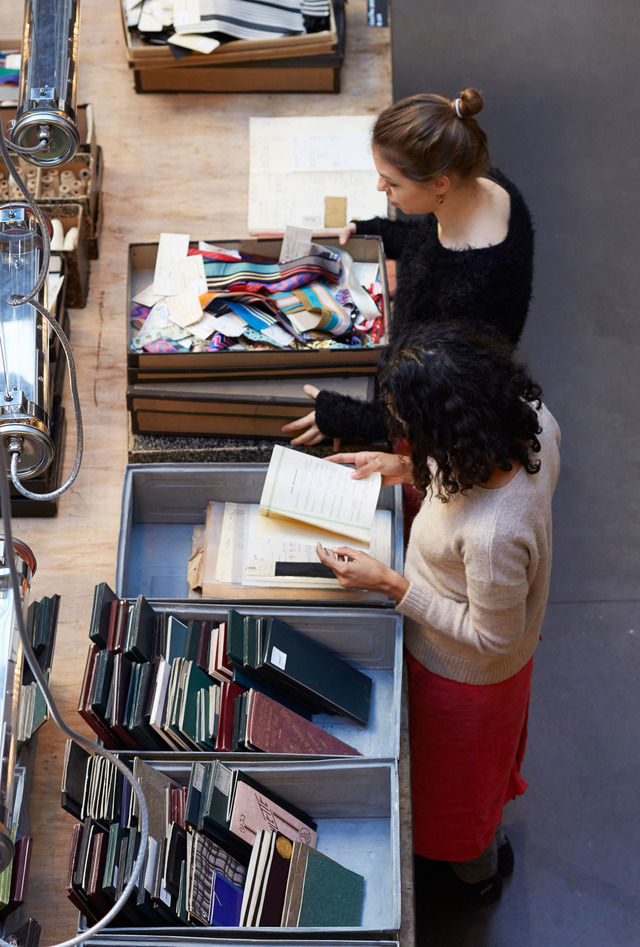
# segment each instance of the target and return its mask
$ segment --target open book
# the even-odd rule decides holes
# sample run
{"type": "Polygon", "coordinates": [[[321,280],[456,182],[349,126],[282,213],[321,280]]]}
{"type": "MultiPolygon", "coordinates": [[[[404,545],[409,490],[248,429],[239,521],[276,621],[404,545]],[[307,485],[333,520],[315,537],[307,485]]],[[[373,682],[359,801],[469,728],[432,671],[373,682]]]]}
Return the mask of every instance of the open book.
{"type": "Polygon", "coordinates": [[[369,545],[381,484],[381,476],[378,472],[363,480],[352,480],[352,468],[277,445],[273,451],[259,505],[259,513],[265,516],[296,521],[369,545]]]}
{"type": "Polygon", "coordinates": [[[259,588],[261,599],[286,597],[329,598],[337,591],[341,598],[385,600],[381,593],[342,589],[332,570],[319,561],[316,550],[318,541],[327,546],[350,545],[389,565],[393,565],[393,515],[390,509],[376,509],[381,485],[380,474],[360,481],[351,479],[351,468],[278,446],[274,450],[259,504],[211,501],[208,506],[199,586],[204,597],[220,598],[226,596],[242,599],[254,597],[259,588]]]}

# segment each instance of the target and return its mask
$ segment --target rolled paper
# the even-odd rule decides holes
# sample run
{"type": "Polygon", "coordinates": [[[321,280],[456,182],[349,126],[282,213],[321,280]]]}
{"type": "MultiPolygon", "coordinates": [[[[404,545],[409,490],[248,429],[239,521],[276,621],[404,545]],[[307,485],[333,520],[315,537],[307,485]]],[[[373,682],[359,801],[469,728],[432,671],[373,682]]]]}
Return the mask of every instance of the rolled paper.
{"type": "Polygon", "coordinates": [[[66,184],[70,184],[75,181],[76,177],[73,171],[69,169],[65,169],[60,172],[60,181],[66,184]]]}
{"type": "Polygon", "coordinates": [[[71,227],[64,237],[64,241],[62,249],[66,251],[75,249],[77,245],[78,237],[78,227],[71,227]]]}
{"type": "Polygon", "coordinates": [[[71,185],[64,183],[60,183],[58,190],[58,195],[62,197],[71,195],[72,191],[71,185]]]}
{"type": "Polygon", "coordinates": [[[64,233],[62,223],[59,219],[56,218],[51,221],[53,232],[51,238],[51,251],[56,252],[62,250],[64,245],[64,233]]]}

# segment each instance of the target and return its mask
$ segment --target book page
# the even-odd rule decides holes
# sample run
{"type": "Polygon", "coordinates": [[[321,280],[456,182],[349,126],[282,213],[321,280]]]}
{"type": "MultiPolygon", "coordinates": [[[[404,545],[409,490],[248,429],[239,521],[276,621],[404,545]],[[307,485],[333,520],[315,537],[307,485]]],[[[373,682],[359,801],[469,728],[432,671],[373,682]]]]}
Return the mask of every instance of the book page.
{"type": "MultiPolygon", "coordinates": [[[[317,541],[328,547],[346,544],[341,538],[310,525],[287,520],[269,518],[259,515],[257,507],[253,506],[249,514],[249,523],[243,579],[243,584],[248,586],[329,589],[339,587],[338,580],[333,576],[328,577],[310,575],[292,576],[276,574],[276,570],[286,572],[282,567],[282,563],[299,563],[320,564],[316,552],[317,541]]],[[[371,533],[371,541],[367,544],[352,540],[345,541],[350,547],[362,550],[388,565],[391,565],[392,537],[392,515],[390,510],[376,510],[371,533]]]]}
{"type": "Polygon", "coordinates": [[[368,544],[381,486],[381,476],[377,473],[364,480],[352,480],[352,468],[276,445],[272,454],[260,502],[260,513],[267,517],[282,517],[295,520],[368,544]]]}

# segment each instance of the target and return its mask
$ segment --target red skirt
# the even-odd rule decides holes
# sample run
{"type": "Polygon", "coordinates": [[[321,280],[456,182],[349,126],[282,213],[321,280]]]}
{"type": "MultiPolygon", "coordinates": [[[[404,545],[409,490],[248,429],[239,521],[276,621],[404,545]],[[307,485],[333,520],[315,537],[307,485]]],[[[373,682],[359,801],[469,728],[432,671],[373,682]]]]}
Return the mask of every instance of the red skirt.
{"type": "Polygon", "coordinates": [[[514,676],[500,683],[488,685],[471,685],[450,680],[429,671],[411,655],[407,654],[409,674],[409,700],[414,849],[417,855],[436,860],[463,861],[477,857],[489,845],[501,820],[504,804],[526,791],[527,784],[520,774],[526,744],[528,711],[533,658],[514,676]]]}

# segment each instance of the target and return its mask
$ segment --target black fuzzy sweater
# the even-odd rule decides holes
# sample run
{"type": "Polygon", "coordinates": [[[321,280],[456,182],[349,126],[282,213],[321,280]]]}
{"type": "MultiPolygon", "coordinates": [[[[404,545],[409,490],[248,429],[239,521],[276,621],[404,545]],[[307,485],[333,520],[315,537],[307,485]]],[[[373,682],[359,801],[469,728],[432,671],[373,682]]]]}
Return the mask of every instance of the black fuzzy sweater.
{"type": "MultiPolygon", "coordinates": [[[[479,249],[453,250],[443,247],[438,238],[436,216],[431,214],[405,221],[392,221],[382,217],[356,223],[358,234],[378,234],[382,239],[386,256],[397,262],[392,331],[395,337],[429,321],[460,320],[497,329],[515,346],[518,342],[527,316],[532,288],[534,238],[530,213],[519,190],[499,170],[492,170],[489,177],[509,192],[511,204],[507,236],[501,244],[479,249]]],[[[319,428],[326,436],[374,441],[385,438],[384,416],[380,407],[327,391],[321,391],[316,401],[316,417],[319,428]]]]}

